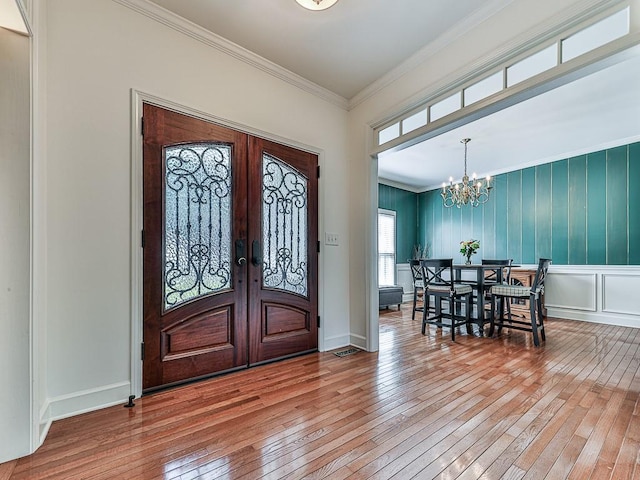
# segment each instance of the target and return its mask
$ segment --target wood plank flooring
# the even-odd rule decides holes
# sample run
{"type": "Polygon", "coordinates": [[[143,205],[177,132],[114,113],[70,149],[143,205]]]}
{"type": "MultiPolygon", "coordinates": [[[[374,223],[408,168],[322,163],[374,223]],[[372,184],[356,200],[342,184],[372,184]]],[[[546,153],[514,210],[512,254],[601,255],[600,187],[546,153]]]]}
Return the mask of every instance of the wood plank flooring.
{"type": "Polygon", "coordinates": [[[0,465],[0,480],[49,479],[320,479],[546,479],[640,479],[640,330],[556,319],[547,319],[547,342],[535,349],[527,332],[504,332],[498,340],[467,335],[463,327],[452,344],[448,331],[429,326],[425,337],[420,334],[420,321],[412,321],[409,307],[404,304],[401,311],[383,310],[380,316],[380,351],[339,357],[329,352],[308,355],[239,372],[137,399],[133,410],[118,406],[55,422],[43,446],[31,456],[0,465]]]}

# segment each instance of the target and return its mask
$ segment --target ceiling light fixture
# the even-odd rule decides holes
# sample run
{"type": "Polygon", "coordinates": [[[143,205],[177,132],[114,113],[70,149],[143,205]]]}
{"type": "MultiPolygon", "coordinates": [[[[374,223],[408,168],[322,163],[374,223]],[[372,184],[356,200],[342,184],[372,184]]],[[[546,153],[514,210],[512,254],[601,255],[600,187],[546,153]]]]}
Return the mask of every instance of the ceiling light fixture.
{"type": "Polygon", "coordinates": [[[296,0],[296,2],[306,9],[317,11],[327,9],[335,4],[339,0],[296,0]]]}
{"type": "Polygon", "coordinates": [[[454,184],[452,176],[450,179],[450,185],[443,184],[441,194],[445,208],[455,206],[460,208],[464,205],[469,204],[474,207],[484,204],[489,198],[491,188],[489,175],[486,178],[486,182],[476,181],[476,174],[474,173],[471,181],[467,174],[467,145],[472,139],[466,138],[460,141],[465,144],[464,161],[464,175],[460,184],[454,184]]]}

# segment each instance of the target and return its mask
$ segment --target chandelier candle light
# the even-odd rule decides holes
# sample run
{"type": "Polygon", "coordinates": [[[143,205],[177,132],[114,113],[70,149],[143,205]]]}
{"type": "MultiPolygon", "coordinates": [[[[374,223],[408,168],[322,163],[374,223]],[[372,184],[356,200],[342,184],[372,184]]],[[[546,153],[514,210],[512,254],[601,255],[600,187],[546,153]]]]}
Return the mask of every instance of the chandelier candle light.
{"type": "Polygon", "coordinates": [[[471,140],[469,137],[461,140],[464,145],[464,174],[461,183],[453,184],[453,177],[450,177],[450,185],[448,186],[443,182],[442,190],[441,194],[444,206],[448,208],[454,206],[460,208],[464,205],[469,204],[474,207],[484,204],[489,198],[491,188],[489,175],[484,183],[480,180],[476,180],[475,172],[470,180],[467,174],[467,145],[471,140]]]}

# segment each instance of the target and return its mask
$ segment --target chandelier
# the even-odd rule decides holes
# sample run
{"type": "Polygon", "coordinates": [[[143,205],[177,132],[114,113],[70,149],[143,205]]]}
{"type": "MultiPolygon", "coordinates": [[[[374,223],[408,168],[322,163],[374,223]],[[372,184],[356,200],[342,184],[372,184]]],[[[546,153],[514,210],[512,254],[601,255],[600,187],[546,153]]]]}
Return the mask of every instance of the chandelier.
{"type": "Polygon", "coordinates": [[[305,8],[318,11],[320,10],[324,10],[330,7],[335,4],[339,0],[296,0],[296,2],[305,8]]]}
{"type": "Polygon", "coordinates": [[[474,207],[484,204],[489,198],[491,188],[490,179],[488,175],[484,183],[480,180],[476,181],[476,176],[475,172],[470,180],[467,174],[467,145],[471,140],[469,137],[461,140],[465,147],[464,156],[464,174],[461,183],[453,184],[453,177],[450,178],[448,187],[443,181],[442,191],[441,194],[444,206],[448,208],[454,206],[460,208],[465,205],[469,204],[474,207]]]}

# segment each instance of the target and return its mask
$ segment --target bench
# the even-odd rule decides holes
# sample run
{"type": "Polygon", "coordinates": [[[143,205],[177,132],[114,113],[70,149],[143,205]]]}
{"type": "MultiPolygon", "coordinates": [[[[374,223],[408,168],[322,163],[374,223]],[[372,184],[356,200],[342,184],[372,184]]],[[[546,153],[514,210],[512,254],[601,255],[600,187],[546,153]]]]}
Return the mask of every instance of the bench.
{"type": "Polygon", "coordinates": [[[391,305],[397,305],[399,310],[402,302],[403,296],[403,290],[402,286],[386,286],[384,287],[379,287],[379,308],[387,308],[391,305]]]}

